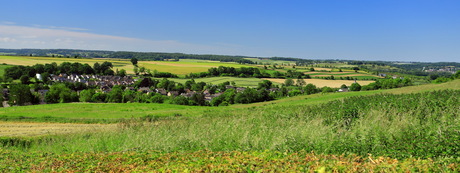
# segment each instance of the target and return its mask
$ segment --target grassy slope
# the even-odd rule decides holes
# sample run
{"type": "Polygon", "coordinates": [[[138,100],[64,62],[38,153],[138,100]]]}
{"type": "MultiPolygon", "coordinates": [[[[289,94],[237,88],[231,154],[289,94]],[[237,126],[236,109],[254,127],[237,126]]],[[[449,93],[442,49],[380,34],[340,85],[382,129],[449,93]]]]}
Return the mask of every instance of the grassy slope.
{"type": "Polygon", "coordinates": [[[267,106],[274,107],[288,105],[309,105],[329,102],[333,100],[347,98],[345,97],[371,95],[381,93],[391,93],[396,94],[411,93],[447,89],[460,89],[460,79],[446,83],[440,84],[431,84],[401,88],[386,90],[364,91],[356,92],[334,93],[308,95],[285,98],[277,100],[257,103],[232,105],[227,107],[208,107],[186,106],[166,104],[133,103],[125,104],[109,103],[105,104],[97,103],[78,103],[56,104],[39,105],[15,107],[3,108],[0,109],[0,116],[19,117],[19,116],[28,117],[55,117],[72,118],[101,119],[141,117],[148,115],[167,116],[171,116],[175,114],[180,114],[184,116],[200,116],[207,112],[233,111],[235,109],[252,107],[267,106]]]}

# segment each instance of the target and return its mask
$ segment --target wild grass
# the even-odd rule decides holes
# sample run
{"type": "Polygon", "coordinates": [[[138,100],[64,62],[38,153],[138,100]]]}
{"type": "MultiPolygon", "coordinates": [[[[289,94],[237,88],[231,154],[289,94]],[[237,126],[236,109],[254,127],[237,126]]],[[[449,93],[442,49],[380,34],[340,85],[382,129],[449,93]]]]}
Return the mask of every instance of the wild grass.
{"type": "Polygon", "coordinates": [[[34,151],[43,151],[56,153],[75,152],[112,152],[133,150],[140,151],[146,151],[153,150],[165,152],[210,150],[211,151],[259,151],[263,150],[297,152],[302,150],[325,154],[356,154],[364,157],[368,154],[393,157],[398,159],[414,157],[429,158],[460,157],[460,153],[456,148],[460,147],[460,135],[458,131],[460,127],[460,91],[447,90],[424,93],[397,95],[388,94],[369,96],[354,97],[311,106],[288,105],[273,107],[247,108],[233,111],[205,112],[201,116],[193,117],[169,117],[154,119],[148,123],[135,120],[121,123],[116,131],[93,133],[85,133],[55,137],[51,140],[31,145],[27,150],[34,151]]]}
{"type": "Polygon", "coordinates": [[[207,107],[187,106],[168,104],[131,103],[120,104],[114,103],[67,103],[65,104],[51,104],[27,106],[17,106],[0,109],[0,119],[7,120],[16,117],[16,120],[22,120],[26,121],[35,118],[43,119],[43,120],[56,118],[59,122],[59,118],[66,119],[79,119],[83,120],[98,119],[126,119],[147,116],[145,115],[166,116],[173,116],[176,114],[180,114],[184,116],[196,116],[209,108],[207,107]]]}

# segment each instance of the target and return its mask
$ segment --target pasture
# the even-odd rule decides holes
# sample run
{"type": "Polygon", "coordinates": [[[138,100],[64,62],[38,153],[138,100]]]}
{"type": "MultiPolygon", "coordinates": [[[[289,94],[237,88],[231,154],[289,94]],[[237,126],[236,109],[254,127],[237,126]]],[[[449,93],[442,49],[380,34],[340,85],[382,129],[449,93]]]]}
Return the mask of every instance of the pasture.
{"type": "Polygon", "coordinates": [[[8,107],[0,109],[0,120],[6,117],[10,118],[14,117],[18,120],[26,121],[31,118],[37,118],[44,121],[53,117],[63,119],[79,119],[83,121],[94,119],[126,119],[142,117],[149,115],[160,116],[173,116],[177,115],[186,116],[198,116],[204,111],[210,109],[207,107],[201,107],[187,106],[168,104],[131,103],[122,104],[112,103],[68,103],[64,104],[49,104],[29,106],[8,107]]]}

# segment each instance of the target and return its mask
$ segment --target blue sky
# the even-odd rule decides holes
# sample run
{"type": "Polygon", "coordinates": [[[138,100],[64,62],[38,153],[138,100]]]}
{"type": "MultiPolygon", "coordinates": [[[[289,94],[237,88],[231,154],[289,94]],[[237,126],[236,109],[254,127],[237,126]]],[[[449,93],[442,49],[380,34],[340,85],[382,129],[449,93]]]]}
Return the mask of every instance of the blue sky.
{"type": "Polygon", "coordinates": [[[238,55],[271,57],[275,56],[320,59],[386,60],[391,61],[460,61],[460,1],[454,0],[314,0],[273,1],[269,0],[188,0],[164,1],[78,0],[50,0],[34,1],[16,0],[2,2],[0,13],[0,48],[61,48],[157,52],[179,52],[184,53],[238,55]]]}

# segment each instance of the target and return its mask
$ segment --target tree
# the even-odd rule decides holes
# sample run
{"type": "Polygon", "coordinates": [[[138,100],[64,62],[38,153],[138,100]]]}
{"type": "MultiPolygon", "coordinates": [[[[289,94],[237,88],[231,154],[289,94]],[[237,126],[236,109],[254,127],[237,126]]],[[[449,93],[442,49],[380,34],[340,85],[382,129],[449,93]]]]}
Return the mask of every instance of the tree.
{"type": "Polygon", "coordinates": [[[296,82],[296,85],[301,86],[307,85],[306,84],[306,83],[304,79],[300,78],[298,78],[296,82]]]}
{"type": "Polygon", "coordinates": [[[454,79],[460,79],[460,70],[456,72],[453,76],[454,79]]]}
{"type": "Polygon", "coordinates": [[[295,84],[294,83],[293,79],[289,78],[290,79],[286,79],[284,83],[286,87],[287,86],[291,86],[295,84]]]}
{"type": "Polygon", "coordinates": [[[45,97],[45,101],[48,103],[64,103],[73,101],[74,98],[72,98],[72,92],[70,88],[66,87],[66,85],[61,83],[62,84],[58,84],[52,85],[50,89],[47,93],[45,97]]]}
{"type": "Polygon", "coordinates": [[[136,58],[131,58],[131,61],[133,65],[137,67],[138,61],[138,59],[136,58]]]}
{"type": "Polygon", "coordinates": [[[322,94],[323,93],[333,92],[333,89],[329,87],[326,86],[321,89],[322,90],[322,94]]]}
{"type": "Polygon", "coordinates": [[[343,89],[348,88],[345,84],[342,84],[340,88],[343,89]]]}
{"type": "Polygon", "coordinates": [[[137,66],[135,66],[133,70],[136,75],[139,75],[139,70],[137,66]]]}
{"type": "Polygon", "coordinates": [[[122,69],[118,71],[117,75],[123,77],[125,77],[127,74],[126,70],[122,69]]]}
{"type": "Polygon", "coordinates": [[[20,77],[20,80],[22,84],[28,84],[29,82],[29,76],[25,75],[24,75],[20,77]]]}
{"type": "Polygon", "coordinates": [[[311,66],[310,71],[314,71],[316,70],[312,67],[311,66]]]}
{"type": "Polygon", "coordinates": [[[99,63],[97,61],[93,66],[93,68],[96,74],[100,74],[101,72],[101,67],[99,63]]]}
{"type": "Polygon", "coordinates": [[[99,93],[95,93],[92,97],[91,100],[94,102],[105,102],[107,96],[106,94],[102,92],[97,92],[99,93]]]}
{"type": "Polygon", "coordinates": [[[268,80],[263,80],[262,82],[258,83],[258,87],[257,88],[258,90],[263,89],[270,89],[272,86],[272,82],[268,80]]]}
{"type": "Polygon", "coordinates": [[[12,105],[24,105],[32,102],[33,96],[28,85],[20,84],[14,84],[10,85],[10,91],[9,104],[12,105]]]}
{"type": "Polygon", "coordinates": [[[120,85],[115,85],[115,86],[111,88],[113,89],[107,94],[107,100],[108,102],[117,103],[121,103],[123,99],[123,91],[120,85]]]}
{"type": "Polygon", "coordinates": [[[352,85],[351,83],[350,90],[351,91],[360,91],[361,89],[361,85],[358,83],[353,83],[352,85]]]}
{"type": "Polygon", "coordinates": [[[139,69],[139,73],[143,73],[144,76],[145,74],[145,67],[140,67],[139,69]]]}
{"type": "Polygon", "coordinates": [[[95,93],[96,92],[92,89],[88,89],[90,90],[84,90],[80,92],[80,95],[79,100],[82,102],[92,102],[92,98],[95,93]]]}
{"type": "Polygon", "coordinates": [[[354,72],[356,72],[361,69],[358,67],[354,67],[351,69],[356,71],[354,72]]]}
{"type": "Polygon", "coordinates": [[[316,86],[310,83],[311,84],[307,84],[304,89],[304,92],[308,95],[313,94],[318,92],[318,90],[316,86]]]}

